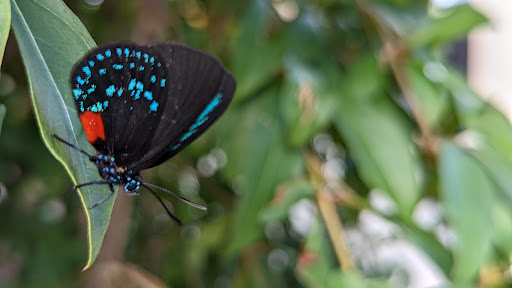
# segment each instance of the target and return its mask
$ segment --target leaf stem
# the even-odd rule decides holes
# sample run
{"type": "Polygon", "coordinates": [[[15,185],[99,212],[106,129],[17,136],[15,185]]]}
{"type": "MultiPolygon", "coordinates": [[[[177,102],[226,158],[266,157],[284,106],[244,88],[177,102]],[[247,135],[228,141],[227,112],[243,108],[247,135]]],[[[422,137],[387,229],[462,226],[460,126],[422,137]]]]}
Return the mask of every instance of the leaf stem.
{"type": "Polygon", "coordinates": [[[402,61],[405,55],[409,53],[408,49],[398,35],[394,34],[390,28],[380,18],[364,0],[356,0],[356,3],[360,10],[367,15],[370,20],[374,23],[383,45],[382,52],[383,58],[389,65],[396,81],[411,112],[413,118],[417,124],[421,134],[420,144],[427,155],[435,159],[438,152],[436,137],[435,136],[425,119],[414,96],[414,93],[410,87],[408,78],[404,71],[402,61]]]}
{"type": "Polygon", "coordinates": [[[336,205],[333,197],[331,197],[329,191],[323,187],[325,187],[325,180],[322,175],[321,170],[321,162],[316,156],[311,153],[307,153],[305,157],[310,178],[316,190],[316,201],[322,217],[325,223],[329,236],[342,270],[353,270],[355,267],[350,251],[346,242],[342,223],[341,222],[336,210],[336,205]]]}

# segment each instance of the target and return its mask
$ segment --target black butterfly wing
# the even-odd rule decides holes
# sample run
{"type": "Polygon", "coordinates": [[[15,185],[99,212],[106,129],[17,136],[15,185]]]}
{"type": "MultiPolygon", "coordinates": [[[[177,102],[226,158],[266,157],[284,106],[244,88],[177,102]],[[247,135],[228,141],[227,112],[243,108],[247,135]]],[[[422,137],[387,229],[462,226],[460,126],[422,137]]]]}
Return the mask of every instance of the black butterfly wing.
{"type": "Polygon", "coordinates": [[[160,118],[166,104],[168,91],[167,70],[160,56],[146,46],[138,46],[132,42],[107,44],[92,50],[79,61],[73,69],[71,76],[71,86],[78,112],[88,139],[100,153],[114,155],[120,167],[133,162],[134,157],[144,155],[149,148],[160,118]]]}
{"type": "Polygon", "coordinates": [[[165,161],[179,152],[209,128],[223,113],[227,108],[233,97],[236,87],[236,81],[230,72],[224,69],[220,61],[210,55],[198,50],[182,45],[170,43],[155,43],[150,46],[166,59],[166,65],[170,84],[168,88],[167,102],[150,148],[145,155],[132,165],[132,170],[138,171],[155,166],[165,161]]]}
{"type": "Polygon", "coordinates": [[[125,166],[136,172],[159,164],[176,154],[206,130],[226,109],[234,94],[236,82],[231,74],[225,70],[217,59],[201,51],[177,44],[167,43],[158,43],[148,46],[141,46],[131,43],[112,43],[97,48],[88,53],[73,69],[71,83],[78,111],[88,139],[100,153],[114,155],[118,166],[125,166]]]}

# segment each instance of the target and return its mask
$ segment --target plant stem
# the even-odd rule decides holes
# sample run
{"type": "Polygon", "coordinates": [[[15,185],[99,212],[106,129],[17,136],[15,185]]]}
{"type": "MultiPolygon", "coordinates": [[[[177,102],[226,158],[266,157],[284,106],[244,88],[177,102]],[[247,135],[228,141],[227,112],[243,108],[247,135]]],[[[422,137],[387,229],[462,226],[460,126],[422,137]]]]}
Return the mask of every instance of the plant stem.
{"type": "Polygon", "coordinates": [[[336,210],[336,205],[334,200],[326,189],[324,189],[325,183],[321,170],[321,162],[316,156],[311,153],[307,153],[305,157],[306,158],[307,166],[311,181],[315,187],[317,204],[327,229],[329,236],[342,270],[349,270],[356,269],[350,251],[346,242],[342,224],[336,210]]]}

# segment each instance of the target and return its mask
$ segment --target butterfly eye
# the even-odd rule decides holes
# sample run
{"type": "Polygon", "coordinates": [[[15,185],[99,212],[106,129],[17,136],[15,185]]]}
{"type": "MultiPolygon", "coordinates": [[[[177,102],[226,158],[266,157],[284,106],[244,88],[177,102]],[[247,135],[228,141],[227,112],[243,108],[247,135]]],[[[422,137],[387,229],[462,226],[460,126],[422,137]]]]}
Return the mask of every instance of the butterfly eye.
{"type": "Polygon", "coordinates": [[[108,173],[108,169],[109,168],[105,167],[102,169],[98,169],[99,173],[102,178],[105,178],[108,173]]]}
{"type": "Polygon", "coordinates": [[[133,180],[129,181],[124,187],[124,190],[128,192],[134,192],[138,190],[139,190],[140,184],[140,182],[133,180]]]}

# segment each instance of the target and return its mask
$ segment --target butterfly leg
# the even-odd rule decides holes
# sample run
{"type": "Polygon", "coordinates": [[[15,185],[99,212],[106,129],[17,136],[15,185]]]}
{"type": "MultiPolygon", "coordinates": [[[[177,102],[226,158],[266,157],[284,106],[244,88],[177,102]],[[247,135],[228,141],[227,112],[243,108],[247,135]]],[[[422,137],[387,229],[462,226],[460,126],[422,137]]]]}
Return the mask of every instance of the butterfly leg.
{"type": "Polygon", "coordinates": [[[88,153],[86,152],[82,149],[66,141],[54,134],[52,134],[53,137],[64,144],[70,147],[87,156],[90,158],[93,157],[88,153]]]}
{"type": "Polygon", "coordinates": [[[96,185],[96,184],[100,185],[111,184],[111,182],[109,181],[90,181],[92,182],[83,183],[75,186],[72,188],[76,189],[86,186],[92,185],[96,185]]]}
{"type": "Polygon", "coordinates": [[[89,182],[81,184],[74,186],[74,189],[77,189],[81,187],[98,184],[98,185],[102,185],[109,184],[109,185],[111,192],[108,196],[98,202],[92,206],[87,209],[92,209],[96,207],[109,199],[115,194],[115,192],[113,184],[109,181],[92,181],[90,182],[89,182]]]}
{"type": "Polygon", "coordinates": [[[93,209],[99,205],[110,199],[115,193],[114,187],[112,183],[108,183],[111,185],[109,185],[111,192],[108,196],[98,202],[92,206],[87,209],[93,209]]]}

